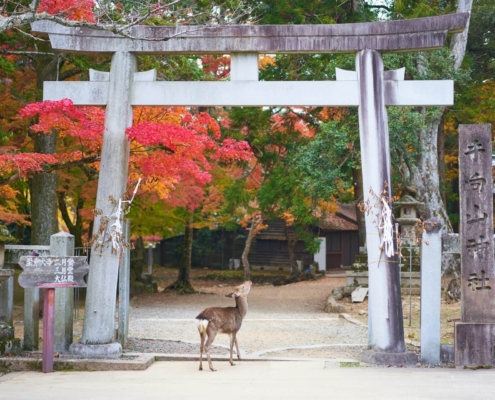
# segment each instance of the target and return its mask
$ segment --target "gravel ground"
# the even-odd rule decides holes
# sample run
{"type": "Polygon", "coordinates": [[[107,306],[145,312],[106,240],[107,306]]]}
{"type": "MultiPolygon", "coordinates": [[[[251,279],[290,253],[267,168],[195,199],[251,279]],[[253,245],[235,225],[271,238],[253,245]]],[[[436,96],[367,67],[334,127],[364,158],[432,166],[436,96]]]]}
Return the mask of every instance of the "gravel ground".
{"type": "MultiPolygon", "coordinates": [[[[367,343],[367,327],[353,324],[338,318],[338,315],[324,313],[323,308],[334,287],[345,285],[345,278],[327,277],[316,281],[311,281],[276,287],[269,285],[253,286],[249,295],[249,310],[238,336],[241,354],[255,356],[299,357],[308,358],[359,358],[367,343]]],[[[199,354],[199,337],[194,320],[197,314],[205,308],[215,306],[230,306],[234,304],[233,300],[224,296],[230,291],[228,285],[218,284],[211,286],[195,286],[201,294],[181,296],[169,293],[143,294],[131,300],[130,323],[129,331],[130,341],[125,351],[151,352],[177,354],[199,354]]],[[[219,334],[215,340],[211,353],[225,355],[228,351],[228,336],[219,334]]]]}

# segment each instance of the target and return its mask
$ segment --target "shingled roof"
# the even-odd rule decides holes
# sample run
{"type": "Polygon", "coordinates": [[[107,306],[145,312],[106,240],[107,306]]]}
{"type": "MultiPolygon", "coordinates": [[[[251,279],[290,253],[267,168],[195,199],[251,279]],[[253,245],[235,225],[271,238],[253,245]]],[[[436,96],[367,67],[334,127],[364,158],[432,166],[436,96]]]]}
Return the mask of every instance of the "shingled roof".
{"type": "Polygon", "coordinates": [[[320,229],[336,231],[357,231],[358,229],[356,211],[356,206],[353,204],[338,204],[338,210],[336,214],[326,213],[323,215],[318,224],[320,229]]]}

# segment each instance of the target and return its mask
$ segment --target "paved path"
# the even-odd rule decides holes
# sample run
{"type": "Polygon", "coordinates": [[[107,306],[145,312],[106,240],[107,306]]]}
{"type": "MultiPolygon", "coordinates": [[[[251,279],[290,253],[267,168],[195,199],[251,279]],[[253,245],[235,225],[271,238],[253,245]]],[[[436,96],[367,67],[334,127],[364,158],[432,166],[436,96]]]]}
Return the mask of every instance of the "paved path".
{"type": "Polygon", "coordinates": [[[469,399],[493,399],[495,391],[494,370],[417,369],[367,368],[339,368],[336,363],[320,361],[301,362],[240,362],[233,368],[226,362],[215,362],[218,372],[199,371],[197,362],[156,362],[147,371],[93,372],[59,372],[48,374],[30,372],[9,374],[0,378],[0,398],[7,400],[26,400],[39,399],[62,400],[161,399],[323,399],[335,398],[346,399],[377,399],[381,400],[436,399],[462,400],[469,399]]]}

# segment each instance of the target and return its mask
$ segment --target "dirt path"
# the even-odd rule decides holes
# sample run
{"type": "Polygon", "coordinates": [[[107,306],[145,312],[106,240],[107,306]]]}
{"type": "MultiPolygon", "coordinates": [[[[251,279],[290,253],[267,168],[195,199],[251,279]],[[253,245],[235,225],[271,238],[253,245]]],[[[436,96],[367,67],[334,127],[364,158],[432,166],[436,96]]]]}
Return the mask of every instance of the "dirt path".
{"type": "MultiPolygon", "coordinates": [[[[327,299],[334,288],[345,284],[345,278],[326,278],[315,281],[311,281],[276,287],[272,285],[254,285],[249,296],[249,311],[238,336],[241,349],[245,354],[256,355],[271,355],[295,357],[355,358],[367,344],[367,328],[349,323],[335,314],[328,314],[323,311],[327,299]]],[[[224,284],[216,284],[205,286],[195,285],[201,294],[182,296],[166,293],[140,295],[131,302],[130,326],[129,335],[134,338],[153,339],[140,346],[146,345],[147,351],[164,349],[163,340],[185,342],[181,349],[175,346],[174,350],[188,353],[199,351],[199,337],[195,324],[194,318],[203,308],[215,306],[230,306],[234,304],[232,299],[225,297],[230,287],[224,284]]],[[[228,335],[218,335],[214,343],[222,346],[216,350],[224,355],[228,341],[228,335]]],[[[139,347],[138,342],[133,342],[132,350],[139,347]]],[[[356,309],[361,306],[350,306],[356,309]]]]}

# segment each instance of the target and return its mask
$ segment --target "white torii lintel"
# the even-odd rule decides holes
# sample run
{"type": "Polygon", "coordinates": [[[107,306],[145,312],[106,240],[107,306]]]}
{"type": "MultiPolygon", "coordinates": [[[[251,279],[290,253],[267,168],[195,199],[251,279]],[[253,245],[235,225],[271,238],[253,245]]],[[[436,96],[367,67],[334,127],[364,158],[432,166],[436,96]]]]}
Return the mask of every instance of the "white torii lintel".
{"type": "MultiPolygon", "coordinates": [[[[131,101],[132,106],[344,106],[359,106],[358,80],[336,81],[261,82],[255,81],[205,82],[152,82],[134,80],[131,101]]],[[[452,80],[440,81],[393,81],[385,80],[385,105],[390,106],[448,106],[453,104],[454,85],[452,80]]],[[[65,98],[71,99],[75,105],[100,106],[107,104],[109,82],[66,82],[44,81],[44,100],[61,100],[65,98]]]]}

